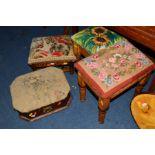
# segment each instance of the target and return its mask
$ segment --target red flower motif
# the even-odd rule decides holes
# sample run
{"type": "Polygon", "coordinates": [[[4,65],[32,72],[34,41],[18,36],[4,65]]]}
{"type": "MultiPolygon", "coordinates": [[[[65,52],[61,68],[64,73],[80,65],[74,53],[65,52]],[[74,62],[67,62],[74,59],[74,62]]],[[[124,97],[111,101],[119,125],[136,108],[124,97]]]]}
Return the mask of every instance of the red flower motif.
{"type": "Polygon", "coordinates": [[[141,67],[142,65],[140,61],[136,61],[135,63],[137,67],[141,67]]]}
{"type": "Polygon", "coordinates": [[[119,74],[117,73],[116,72],[113,76],[113,77],[115,80],[119,80],[120,78],[119,74]]]}
{"type": "Polygon", "coordinates": [[[38,44],[36,48],[43,48],[43,44],[38,44]]]}
{"type": "Polygon", "coordinates": [[[55,51],[50,54],[53,56],[62,56],[63,54],[63,52],[59,51],[55,51]]]}
{"type": "Polygon", "coordinates": [[[99,55],[98,57],[98,54],[94,54],[92,57],[95,59],[98,59],[99,55]]]}
{"type": "Polygon", "coordinates": [[[61,39],[60,39],[56,41],[58,41],[58,43],[67,44],[69,43],[65,40],[61,39]]]}
{"type": "Polygon", "coordinates": [[[120,44],[117,44],[113,47],[118,48],[122,47],[121,46],[120,44]]]}
{"type": "Polygon", "coordinates": [[[48,56],[48,52],[46,51],[41,51],[39,54],[39,55],[44,57],[48,56]]]}

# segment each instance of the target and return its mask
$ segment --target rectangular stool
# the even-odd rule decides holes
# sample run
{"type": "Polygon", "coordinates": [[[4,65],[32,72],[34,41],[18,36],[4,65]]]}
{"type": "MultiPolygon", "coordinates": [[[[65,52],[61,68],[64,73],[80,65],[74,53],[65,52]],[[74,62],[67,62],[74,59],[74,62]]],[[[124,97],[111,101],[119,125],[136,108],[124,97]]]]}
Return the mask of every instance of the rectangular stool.
{"type": "Polygon", "coordinates": [[[145,56],[141,51],[136,48],[126,40],[124,40],[122,45],[108,49],[101,50],[101,51],[88,57],[83,59],[75,64],[75,66],[78,71],[78,81],[80,88],[80,99],[81,101],[85,100],[86,92],[86,84],[90,87],[93,92],[98,96],[98,101],[99,115],[98,119],[100,123],[103,123],[107,109],[109,108],[110,100],[114,98],[116,96],[123,92],[131,86],[136,83],[138,83],[138,84],[135,91],[135,95],[139,94],[142,90],[144,86],[147,81],[152,70],[154,70],[155,66],[152,61],[145,56]]]}
{"type": "Polygon", "coordinates": [[[70,37],[68,36],[48,36],[46,37],[41,37],[33,38],[32,41],[30,49],[30,55],[29,53],[28,63],[31,67],[34,70],[38,68],[42,68],[50,66],[61,66],[63,67],[65,71],[70,71],[70,73],[74,73],[74,67],[73,63],[75,62],[76,58],[73,51],[72,41],[70,37]],[[64,66],[69,66],[69,69],[66,70],[67,67],[64,66]]]}
{"type": "Polygon", "coordinates": [[[75,54],[77,57],[77,59],[80,59],[80,55],[84,56],[85,57],[89,56],[96,53],[102,49],[106,49],[110,47],[115,46],[117,47],[120,42],[121,44],[122,39],[124,39],[123,37],[118,34],[103,27],[99,26],[100,27],[89,27],[75,34],[71,37],[73,41],[73,46],[75,54]]]}

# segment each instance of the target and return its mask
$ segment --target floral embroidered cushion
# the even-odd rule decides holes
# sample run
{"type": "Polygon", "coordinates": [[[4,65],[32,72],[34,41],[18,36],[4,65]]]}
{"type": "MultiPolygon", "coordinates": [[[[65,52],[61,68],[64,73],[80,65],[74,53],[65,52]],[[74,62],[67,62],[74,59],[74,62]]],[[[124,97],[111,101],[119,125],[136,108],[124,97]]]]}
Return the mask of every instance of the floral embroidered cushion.
{"type": "Polygon", "coordinates": [[[93,54],[99,51],[99,50],[107,48],[113,46],[118,43],[122,41],[123,37],[114,32],[107,29],[103,27],[90,27],[88,28],[83,30],[75,34],[71,37],[73,41],[79,45],[86,50],[89,54],[93,54]]]}
{"type": "Polygon", "coordinates": [[[152,71],[155,67],[155,66],[151,60],[144,55],[141,51],[136,48],[131,44],[128,41],[124,40],[123,44],[118,46],[112,47],[109,49],[105,49],[82,60],[76,63],[75,66],[86,80],[92,87],[97,93],[100,96],[106,98],[114,94],[122,88],[126,87],[126,86],[135,81],[139,78],[152,71]]]}
{"type": "Polygon", "coordinates": [[[70,91],[70,88],[65,76],[62,70],[55,67],[48,67],[44,69],[43,69],[22,75],[16,78],[12,83],[10,87],[12,99],[12,102],[14,109],[23,113],[29,112],[54,103],[62,100],[65,99],[70,91]]]}
{"type": "Polygon", "coordinates": [[[63,60],[72,61],[76,60],[76,58],[73,52],[72,41],[70,37],[68,36],[48,36],[46,37],[41,37],[33,38],[32,41],[30,49],[30,54],[28,60],[28,64],[39,63],[37,62],[54,61],[63,60]]]}

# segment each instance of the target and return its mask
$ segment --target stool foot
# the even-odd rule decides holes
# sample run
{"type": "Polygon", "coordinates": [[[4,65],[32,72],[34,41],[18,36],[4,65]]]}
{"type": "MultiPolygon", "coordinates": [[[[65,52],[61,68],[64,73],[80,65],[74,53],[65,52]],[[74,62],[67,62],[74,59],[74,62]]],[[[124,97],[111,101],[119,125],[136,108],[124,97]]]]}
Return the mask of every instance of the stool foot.
{"type": "Polygon", "coordinates": [[[108,110],[110,102],[110,99],[105,99],[99,98],[98,105],[99,112],[98,115],[98,119],[99,123],[104,123],[105,115],[106,115],[106,111],[108,110]]]}
{"type": "Polygon", "coordinates": [[[147,75],[142,79],[139,81],[136,87],[134,96],[135,96],[141,93],[144,87],[148,80],[150,76],[150,75],[151,74],[147,75]]]}
{"type": "Polygon", "coordinates": [[[80,101],[84,101],[86,97],[86,84],[82,78],[80,72],[78,72],[78,82],[80,89],[80,101]]]}

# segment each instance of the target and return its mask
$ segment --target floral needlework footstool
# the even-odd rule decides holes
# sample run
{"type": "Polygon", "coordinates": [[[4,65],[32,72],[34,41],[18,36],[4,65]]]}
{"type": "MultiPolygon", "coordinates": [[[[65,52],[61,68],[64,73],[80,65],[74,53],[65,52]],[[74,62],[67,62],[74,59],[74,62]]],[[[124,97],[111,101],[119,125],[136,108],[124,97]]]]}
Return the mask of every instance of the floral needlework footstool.
{"type": "Polygon", "coordinates": [[[90,27],[88,28],[83,30],[75,34],[71,37],[74,43],[74,52],[76,53],[77,57],[80,57],[80,55],[84,55],[82,56],[86,57],[93,54],[97,53],[98,51],[102,49],[106,49],[112,46],[116,46],[116,48],[121,41],[122,41],[123,37],[118,34],[103,27],[90,27]]]}
{"type": "Polygon", "coordinates": [[[73,51],[72,41],[70,37],[66,36],[46,36],[48,37],[43,37],[33,38],[32,41],[30,49],[30,55],[29,53],[28,63],[33,69],[46,67],[49,66],[69,66],[69,70],[72,74],[74,70],[73,64],[76,59],[76,58],[73,51]]]}
{"type": "Polygon", "coordinates": [[[135,95],[141,92],[142,89],[144,85],[147,81],[150,73],[155,67],[154,63],[148,58],[139,50],[132,45],[128,41],[124,40],[124,44],[118,47],[113,47],[109,49],[106,49],[102,50],[95,54],[83,59],[75,64],[76,69],[77,67],[78,73],[78,80],[80,88],[80,99],[81,101],[85,99],[86,91],[86,84],[90,87],[93,92],[99,97],[99,101],[98,105],[99,109],[99,122],[103,123],[105,115],[107,109],[108,109],[110,102],[110,100],[137,82],[138,82],[137,89],[136,87],[135,95]]]}
{"type": "Polygon", "coordinates": [[[54,67],[47,67],[47,68],[36,71],[17,77],[12,83],[10,87],[12,99],[12,102],[14,109],[18,111],[21,117],[27,120],[32,121],[42,117],[48,115],[66,108],[69,106],[71,98],[70,93],[70,88],[65,76],[62,70],[54,67]]]}

